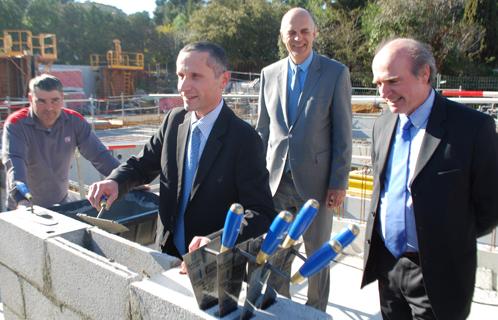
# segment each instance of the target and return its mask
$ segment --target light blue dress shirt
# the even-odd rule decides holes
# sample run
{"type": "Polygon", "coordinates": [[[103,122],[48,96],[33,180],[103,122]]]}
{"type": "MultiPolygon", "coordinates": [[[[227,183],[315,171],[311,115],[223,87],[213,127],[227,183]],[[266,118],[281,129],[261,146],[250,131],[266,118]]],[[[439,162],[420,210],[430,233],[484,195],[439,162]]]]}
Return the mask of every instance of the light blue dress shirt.
{"type": "Polygon", "coordinates": [[[192,132],[194,124],[200,129],[201,133],[201,139],[199,149],[199,161],[201,157],[208,138],[211,131],[220,113],[224,103],[223,98],[216,107],[216,108],[203,117],[198,119],[194,111],[191,113],[190,126],[190,130],[189,139],[186,144],[189,145],[190,141],[190,137],[192,136],[192,132]]]}
{"type": "MultiPolygon", "coordinates": [[[[413,125],[410,130],[412,139],[410,147],[410,153],[408,173],[408,179],[409,183],[405,215],[407,246],[406,252],[418,252],[418,244],[411,192],[411,184],[415,171],[416,165],[426,128],[429,116],[433,106],[435,98],[435,93],[432,89],[428,97],[413,113],[408,116],[413,125]]],[[[386,229],[385,220],[386,222],[387,197],[383,189],[380,196],[380,219],[381,237],[385,241],[386,229]]],[[[385,181],[389,181],[390,177],[390,171],[389,169],[392,165],[393,155],[390,151],[388,158],[385,181]]],[[[396,128],[396,134],[402,130],[398,122],[396,128]]],[[[399,117],[408,117],[404,114],[399,114],[399,117]]]]}

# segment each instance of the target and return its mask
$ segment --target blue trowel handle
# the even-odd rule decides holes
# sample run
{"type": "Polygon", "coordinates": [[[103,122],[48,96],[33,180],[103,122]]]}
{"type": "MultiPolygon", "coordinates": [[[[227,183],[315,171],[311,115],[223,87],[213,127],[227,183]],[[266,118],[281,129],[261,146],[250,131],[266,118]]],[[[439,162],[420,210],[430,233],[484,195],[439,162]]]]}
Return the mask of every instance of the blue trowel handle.
{"type": "Polygon", "coordinates": [[[282,247],[287,248],[291,246],[294,242],[298,240],[300,236],[304,233],[312,222],[316,215],[318,211],[319,205],[318,201],[310,198],[303,206],[297,215],[296,219],[294,221],[291,226],[287,236],[282,246],[282,247]]]}
{"type": "Polygon", "coordinates": [[[321,248],[311,255],[299,270],[299,271],[294,274],[291,280],[292,283],[300,283],[306,278],[311,276],[316,273],[329,264],[331,260],[335,258],[339,253],[355,239],[359,232],[359,227],[353,224],[345,228],[331,240],[323,245],[321,248]]]}
{"type": "Polygon", "coordinates": [[[243,209],[242,205],[236,203],[231,205],[230,209],[228,211],[225,222],[221,240],[221,247],[220,252],[226,251],[234,247],[238,236],[243,218],[244,209],[243,209]]]}
{"type": "Polygon", "coordinates": [[[27,186],[24,182],[18,181],[15,182],[16,188],[19,191],[23,197],[29,201],[33,200],[32,199],[32,195],[29,190],[27,186]]]}
{"type": "Polygon", "coordinates": [[[270,227],[262,244],[260,252],[259,252],[256,260],[258,264],[263,263],[268,257],[274,253],[285,236],[288,230],[293,219],[293,215],[287,211],[281,211],[275,218],[272,223],[270,227]]]}

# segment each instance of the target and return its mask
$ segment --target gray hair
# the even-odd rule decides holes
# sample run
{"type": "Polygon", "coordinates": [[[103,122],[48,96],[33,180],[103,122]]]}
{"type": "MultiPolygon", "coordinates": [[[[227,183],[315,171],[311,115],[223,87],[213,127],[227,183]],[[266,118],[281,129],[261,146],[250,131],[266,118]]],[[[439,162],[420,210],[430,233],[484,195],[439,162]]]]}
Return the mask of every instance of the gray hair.
{"type": "Polygon", "coordinates": [[[228,59],[224,49],[220,46],[214,43],[206,41],[202,41],[198,42],[195,42],[188,44],[181,49],[180,52],[190,52],[194,51],[199,52],[207,52],[209,56],[207,63],[210,68],[214,71],[216,77],[218,77],[223,73],[228,70],[228,59]]]}
{"type": "Polygon", "coordinates": [[[376,54],[382,49],[388,45],[392,44],[395,42],[400,42],[403,44],[402,48],[410,58],[412,62],[412,66],[411,71],[413,75],[417,76],[422,68],[426,65],[428,65],[430,69],[429,83],[435,81],[437,70],[435,59],[432,52],[430,47],[426,44],[414,39],[408,38],[396,38],[394,39],[390,39],[382,42],[376,50],[376,54]]]}
{"type": "Polygon", "coordinates": [[[29,84],[29,88],[30,92],[34,92],[36,88],[37,89],[45,91],[51,91],[56,90],[60,92],[61,93],[63,93],[63,86],[60,80],[56,77],[52,75],[48,74],[43,74],[41,75],[36,77],[30,80],[29,84]]]}

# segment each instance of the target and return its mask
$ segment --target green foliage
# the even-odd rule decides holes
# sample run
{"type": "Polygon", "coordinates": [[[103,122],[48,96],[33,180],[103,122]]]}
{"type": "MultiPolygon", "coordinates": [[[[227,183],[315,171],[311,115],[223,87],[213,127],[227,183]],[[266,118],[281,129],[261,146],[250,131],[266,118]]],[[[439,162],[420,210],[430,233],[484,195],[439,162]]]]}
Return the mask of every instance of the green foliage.
{"type": "Polygon", "coordinates": [[[319,32],[314,46],[317,51],[346,64],[350,68],[353,79],[360,79],[368,83],[371,77],[370,64],[376,48],[383,39],[398,36],[413,37],[427,43],[433,48],[440,72],[451,75],[487,74],[491,68],[498,66],[498,12],[497,0],[337,0],[333,1],[311,0],[156,0],[157,7],[152,20],[146,12],[129,15],[114,7],[88,2],[76,2],[72,0],[0,0],[0,31],[7,29],[29,29],[33,34],[46,33],[56,33],[59,57],[57,63],[68,64],[88,64],[90,53],[104,54],[113,47],[112,39],[119,38],[125,52],[144,52],[146,64],[167,64],[171,73],[174,68],[177,53],[186,42],[197,40],[209,40],[219,43],[227,50],[233,70],[257,72],[263,67],[287,55],[279,39],[280,20],[285,12],[292,7],[299,6],[308,9],[315,18],[319,32]]]}
{"type": "Polygon", "coordinates": [[[478,25],[466,23],[463,19],[464,7],[464,0],[434,0],[430,1],[422,0],[403,1],[393,0],[380,0],[370,3],[365,10],[363,21],[363,30],[367,37],[369,51],[373,55],[376,47],[384,40],[395,37],[412,37],[429,44],[433,50],[437,65],[440,72],[451,74],[457,74],[463,71],[465,66],[459,62],[465,61],[469,63],[468,55],[475,51],[482,35],[481,29],[478,25]],[[454,64],[454,60],[460,63],[454,64]]]}
{"type": "Polygon", "coordinates": [[[187,41],[206,40],[215,42],[224,47],[229,57],[233,70],[259,72],[262,67],[278,59],[278,51],[277,44],[279,33],[280,21],[284,7],[279,4],[272,4],[265,0],[258,0],[250,1],[237,0],[233,1],[213,1],[193,14],[189,23],[189,33],[187,37],[187,41]]]}

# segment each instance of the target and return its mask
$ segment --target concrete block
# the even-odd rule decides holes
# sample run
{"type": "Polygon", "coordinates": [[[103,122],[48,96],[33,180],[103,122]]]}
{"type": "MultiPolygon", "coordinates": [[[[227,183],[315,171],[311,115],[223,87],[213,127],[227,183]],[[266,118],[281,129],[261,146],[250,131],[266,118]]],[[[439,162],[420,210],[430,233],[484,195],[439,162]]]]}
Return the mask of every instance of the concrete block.
{"type": "Polygon", "coordinates": [[[123,238],[109,233],[98,228],[89,228],[88,235],[83,243],[79,243],[77,239],[73,239],[72,234],[63,235],[64,238],[81,245],[90,250],[102,256],[128,267],[130,269],[139,274],[144,274],[150,276],[161,273],[166,270],[180,265],[181,261],[175,257],[171,256],[143,246],[123,238]]]}
{"type": "Polygon", "coordinates": [[[44,294],[53,301],[89,318],[94,319],[129,319],[129,284],[142,278],[139,275],[118,263],[110,260],[65,239],[59,237],[46,240],[47,247],[48,272],[46,277],[44,294]]]}
{"type": "MultiPolygon", "coordinates": [[[[171,269],[153,277],[142,281],[133,283],[130,288],[131,310],[132,319],[149,320],[190,319],[238,319],[245,297],[245,290],[242,290],[239,302],[239,309],[229,314],[222,318],[216,316],[219,307],[215,306],[205,311],[199,309],[189,281],[188,276],[179,274],[179,269],[171,269]]],[[[278,297],[276,303],[266,310],[256,310],[254,319],[331,319],[330,315],[310,307],[296,303],[286,298],[278,297]]]]}
{"type": "Polygon", "coordinates": [[[479,267],[476,271],[476,279],[475,286],[478,288],[486,290],[493,290],[493,273],[491,269],[479,267]]]}
{"type": "Polygon", "coordinates": [[[85,315],[80,313],[76,310],[71,310],[69,306],[54,300],[50,297],[46,296],[36,288],[26,283],[23,284],[26,308],[26,319],[50,319],[59,320],[86,319],[85,315]]]}
{"type": "MultiPolygon", "coordinates": [[[[26,318],[19,315],[14,312],[9,308],[5,306],[3,308],[3,316],[5,320],[25,320],[26,318]]],[[[0,314],[1,316],[1,312],[0,314]]]]}
{"type": "Polygon", "coordinates": [[[8,212],[3,212],[0,216],[0,263],[12,270],[14,270],[21,276],[41,287],[43,283],[44,270],[46,266],[44,240],[54,237],[66,232],[70,232],[76,230],[86,229],[88,225],[67,217],[37,206],[35,206],[35,211],[38,215],[32,213],[26,209],[20,209],[8,212]]]}
{"type": "Polygon", "coordinates": [[[25,304],[23,291],[22,284],[22,280],[11,270],[0,264],[0,289],[2,293],[2,303],[9,308],[12,312],[17,314],[22,317],[25,317],[25,304]]]}

